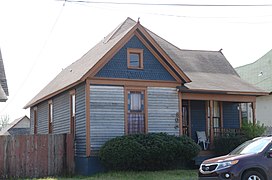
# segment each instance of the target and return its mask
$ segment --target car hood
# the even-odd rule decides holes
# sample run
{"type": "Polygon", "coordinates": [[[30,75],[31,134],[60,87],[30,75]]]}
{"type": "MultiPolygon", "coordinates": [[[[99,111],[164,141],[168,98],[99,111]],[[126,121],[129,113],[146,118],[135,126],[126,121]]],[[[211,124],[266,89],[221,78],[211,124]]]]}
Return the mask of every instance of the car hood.
{"type": "Polygon", "coordinates": [[[204,161],[203,164],[209,164],[222,162],[236,160],[243,159],[251,156],[255,154],[244,154],[242,155],[227,155],[214,158],[209,159],[204,161]]]}

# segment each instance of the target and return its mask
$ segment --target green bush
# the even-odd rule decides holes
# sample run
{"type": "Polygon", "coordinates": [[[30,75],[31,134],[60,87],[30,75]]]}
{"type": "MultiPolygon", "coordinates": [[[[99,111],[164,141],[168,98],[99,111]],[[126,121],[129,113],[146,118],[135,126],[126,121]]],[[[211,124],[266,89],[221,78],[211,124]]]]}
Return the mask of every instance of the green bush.
{"type": "Polygon", "coordinates": [[[247,139],[252,139],[259,136],[263,135],[266,130],[266,126],[265,128],[263,124],[261,126],[259,122],[257,124],[253,125],[253,123],[248,122],[244,121],[242,125],[241,131],[242,135],[243,133],[247,139]]]}
{"type": "Polygon", "coordinates": [[[165,133],[150,133],[148,134],[141,134],[129,135],[115,138],[110,140],[103,145],[100,150],[99,155],[102,163],[107,169],[112,170],[157,170],[174,168],[178,165],[183,164],[184,165],[198,154],[200,150],[200,148],[194,141],[189,138],[185,136],[179,137],[168,135],[165,133]]]}
{"type": "Polygon", "coordinates": [[[214,143],[214,151],[215,151],[217,155],[224,155],[229,153],[233,150],[238,146],[247,140],[248,140],[245,136],[241,135],[231,135],[229,136],[220,136],[215,138],[214,143]]]}
{"type": "Polygon", "coordinates": [[[246,141],[262,135],[265,132],[266,128],[258,123],[254,125],[252,123],[244,121],[241,128],[241,133],[237,135],[235,134],[229,134],[226,136],[224,136],[216,137],[214,141],[214,148],[215,152],[219,155],[227,154],[231,152],[234,149],[241,144],[246,141]]]}

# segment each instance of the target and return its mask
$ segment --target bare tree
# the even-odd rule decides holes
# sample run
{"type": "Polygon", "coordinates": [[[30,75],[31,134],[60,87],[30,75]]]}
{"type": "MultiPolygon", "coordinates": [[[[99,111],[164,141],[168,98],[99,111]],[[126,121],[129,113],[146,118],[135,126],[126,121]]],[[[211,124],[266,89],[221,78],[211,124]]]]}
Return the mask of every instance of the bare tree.
{"type": "Polygon", "coordinates": [[[2,115],[0,118],[0,130],[8,125],[9,120],[9,116],[7,115],[2,115]]]}

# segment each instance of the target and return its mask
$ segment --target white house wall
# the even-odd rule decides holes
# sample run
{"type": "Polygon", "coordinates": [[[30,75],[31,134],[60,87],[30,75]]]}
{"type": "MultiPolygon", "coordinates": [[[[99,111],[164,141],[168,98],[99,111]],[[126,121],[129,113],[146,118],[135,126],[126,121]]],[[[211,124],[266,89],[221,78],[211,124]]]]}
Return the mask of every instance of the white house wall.
{"type": "Polygon", "coordinates": [[[178,93],[175,88],[169,88],[153,87],[149,87],[147,93],[148,91],[148,132],[165,132],[169,134],[175,135],[179,135],[179,133],[178,122],[176,118],[179,111],[178,97],[178,93]]]}
{"type": "Polygon", "coordinates": [[[115,137],[124,135],[124,88],[119,86],[99,86],[91,85],[90,88],[90,131],[91,151],[96,151],[107,141],[115,137]]]}
{"type": "Polygon", "coordinates": [[[268,95],[270,96],[265,96],[257,97],[256,100],[256,119],[262,123],[266,126],[272,126],[272,95],[268,95]]]}

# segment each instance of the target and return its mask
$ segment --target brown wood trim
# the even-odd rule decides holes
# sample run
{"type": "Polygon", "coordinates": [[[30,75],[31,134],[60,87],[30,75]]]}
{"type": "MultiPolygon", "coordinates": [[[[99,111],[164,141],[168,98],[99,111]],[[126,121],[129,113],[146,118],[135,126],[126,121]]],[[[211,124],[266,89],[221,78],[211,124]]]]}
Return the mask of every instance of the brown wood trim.
{"type": "Polygon", "coordinates": [[[99,85],[103,84],[104,85],[115,85],[130,86],[147,87],[171,87],[175,88],[181,84],[177,82],[167,81],[160,81],[142,80],[122,79],[121,78],[117,79],[111,78],[91,78],[91,84],[95,84],[99,85]]]}
{"type": "Polygon", "coordinates": [[[253,125],[256,125],[256,102],[252,102],[252,107],[253,121],[253,125]]]}
{"type": "Polygon", "coordinates": [[[182,109],[182,94],[179,90],[178,94],[179,106],[179,134],[180,136],[183,135],[183,125],[182,112],[183,114],[182,109]]]}
{"type": "Polygon", "coordinates": [[[145,110],[144,108],[145,118],[145,133],[148,133],[148,99],[147,88],[145,87],[125,87],[125,99],[124,97],[125,104],[124,102],[125,108],[124,107],[125,111],[125,125],[124,130],[125,128],[125,133],[127,136],[128,132],[128,118],[127,113],[128,115],[128,98],[127,98],[129,90],[130,91],[140,91],[144,92],[144,106],[145,110]]]}
{"type": "Polygon", "coordinates": [[[86,98],[85,96],[86,102],[85,100],[86,105],[85,103],[86,111],[86,155],[88,158],[91,154],[91,150],[90,135],[90,80],[87,79],[86,81],[85,88],[85,94],[86,98]]]}
{"type": "Polygon", "coordinates": [[[145,88],[144,93],[144,104],[145,102],[144,106],[145,110],[144,108],[145,116],[145,133],[148,133],[148,99],[147,88],[145,88]]]}
{"type": "Polygon", "coordinates": [[[37,107],[34,107],[33,110],[33,117],[34,115],[33,119],[34,117],[33,122],[34,120],[33,125],[34,126],[33,129],[34,127],[33,132],[35,134],[37,134],[37,130],[38,120],[37,111],[37,107]]]}
{"type": "Polygon", "coordinates": [[[211,100],[209,101],[210,113],[210,141],[211,147],[213,147],[214,137],[213,121],[213,100],[211,100]]]}
{"type": "Polygon", "coordinates": [[[48,99],[49,99],[58,94],[60,94],[60,93],[70,89],[79,84],[85,81],[79,81],[81,80],[77,81],[74,83],[68,86],[54,92],[36,101],[32,103],[28,104],[22,108],[26,109],[32,106],[34,106],[48,99]]]}
{"type": "Polygon", "coordinates": [[[138,28],[140,31],[148,40],[159,52],[167,61],[175,71],[179,73],[179,74],[185,81],[186,83],[191,82],[190,78],[179,68],[176,64],[167,54],[158,44],[144,28],[140,25],[138,28]]]}
{"type": "Polygon", "coordinates": [[[189,130],[188,134],[189,132],[189,137],[193,137],[192,136],[191,132],[192,134],[191,130],[191,102],[192,101],[188,100],[188,132],[189,130]]]}
{"type": "Polygon", "coordinates": [[[209,119],[208,115],[208,112],[209,108],[208,110],[209,102],[210,101],[206,101],[205,105],[206,119],[206,128],[205,128],[207,133],[208,131],[209,133],[209,129],[208,126],[209,128],[209,124],[208,117],[209,119]]]}
{"type": "Polygon", "coordinates": [[[73,96],[77,95],[76,94],[76,93],[75,89],[74,89],[70,91],[69,94],[69,99],[70,103],[69,101],[70,107],[70,133],[75,135],[75,116],[73,116],[73,96]]]}
{"type": "MultiPolygon", "coordinates": [[[[51,109],[51,106],[53,106],[52,101],[53,100],[49,100],[48,103],[48,134],[54,133],[53,132],[53,127],[52,122],[53,124],[53,119],[50,119],[54,116],[53,115],[52,113],[53,113],[51,109]]],[[[53,110],[53,107],[52,108],[53,110]]]]}
{"type": "Polygon", "coordinates": [[[206,94],[188,93],[183,93],[183,99],[190,100],[208,100],[223,101],[240,102],[255,102],[256,100],[256,96],[251,96],[235,95],[231,95],[213,94],[206,94]]]}
{"type": "Polygon", "coordinates": [[[223,114],[223,102],[221,101],[219,102],[220,112],[220,128],[222,131],[223,127],[223,119],[224,121],[223,114]]]}
{"type": "Polygon", "coordinates": [[[143,60],[144,62],[143,53],[143,49],[129,48],[127,50],[127,67],[130,69],[143,69],[144,67],[143,60]],[[136,67],[130,66],[130,54],[132,53],[139,54],[139,59],[140,57],[139,62],[139,67],[136,67]]]}
{"type": "Polygon", "coordinates": [[[241,103],[239,103],[239,117],[240,125],[240,129],[242,126],[242,116],[241,103]]]}
{"type": "Polygon", "coordinates": [[[94,67],[82,77],[83,80],[87,78],[87,77],[91,77],[95,76],[95,75],[112,57],[128,42],[134,34],[134,32],[138,27],[138,25],[135,25],[132,29],[111,48],[96,64],[94,67]]]}
{"type": "Polygon", "coordinates": [[[182,81],[183,80],[179,78],[176,74],[164,61],[154,50],[145,40],[138,32],[135,32],[135,34],[148,49],[162,65],[175,79],[177,82],[181,83],[182,81]]]}

